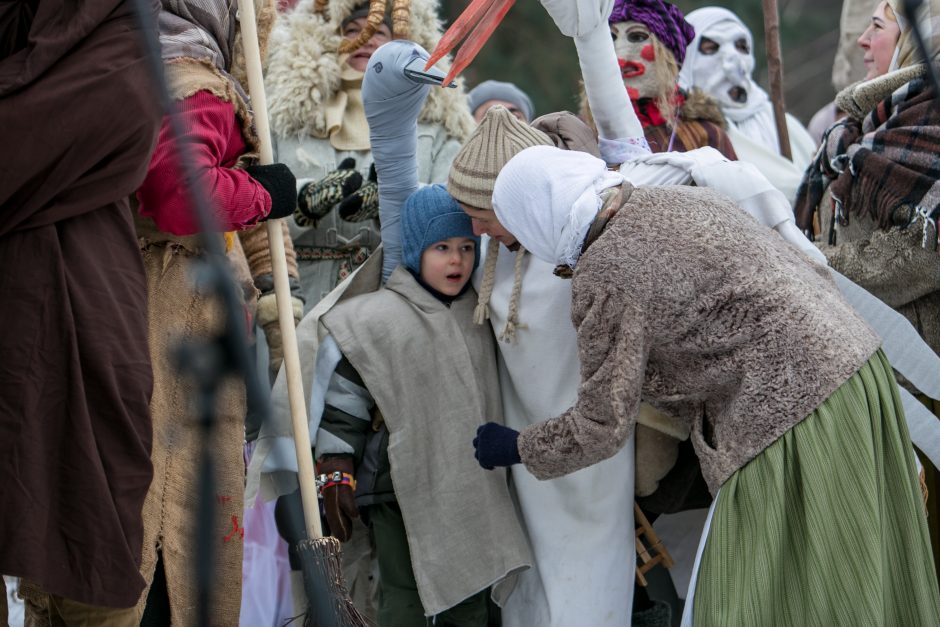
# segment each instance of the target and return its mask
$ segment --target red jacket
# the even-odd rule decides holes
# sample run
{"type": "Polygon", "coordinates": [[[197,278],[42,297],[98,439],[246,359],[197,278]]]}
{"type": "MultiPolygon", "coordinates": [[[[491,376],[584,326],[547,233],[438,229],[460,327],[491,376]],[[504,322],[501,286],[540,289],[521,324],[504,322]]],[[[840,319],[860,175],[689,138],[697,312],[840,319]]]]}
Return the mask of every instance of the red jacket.
{"type": "MultiPolygon", "coordinates": [[[[190,150],[190,157],[197,172],[197,182],[205,192],[211,202],[219,227],[227,231],[244,229],[255,224],[271,211],[271,197],[263,187],[245,171],[232,168],[247,148],[241,133],[241,122],[236,116],[233,104],[222,100],[206,91],[201,91],[179,102],[185,135],[183,139],[190,150]]],[[[140,215],[152,218],[160,230],[177,235],[192,235],[200,230],[179,170],[174,146],[170,139],[168,119],[164,117],[156,149],[153,154],[145,180],[137,192],[140,215]]]]}

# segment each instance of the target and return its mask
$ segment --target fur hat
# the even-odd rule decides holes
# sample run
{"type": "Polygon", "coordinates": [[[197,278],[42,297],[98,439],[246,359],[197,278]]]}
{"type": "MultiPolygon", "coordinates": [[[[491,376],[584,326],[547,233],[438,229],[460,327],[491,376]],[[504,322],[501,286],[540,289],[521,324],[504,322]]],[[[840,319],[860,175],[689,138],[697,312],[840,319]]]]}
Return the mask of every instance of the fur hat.
{"type": "MultiPolygon", "coordinates": [[[[337,51],[341,40],[341,23],[361,4],[362,0],[330,0],[323,15],[315,11],[315,0],[301,0],[293,10],[279,15],[271,36],[270,54],[265,78],[271,129],[278,138],[302,135],[327,136],[325,105],[341,87],[341,59],[337,51]]],[[[450,135],[460,140],[469,136],[473,128],[473,119],[466,107],[462,79],[457,78],[457,89],[432,89],[419,117],[419,122],[443,125],[450,135]]],[[[438,11],[438,0],[411,0],[410,39],[428,50],[433,50],[443,33],[438,11]]],[[[451,62],[445,58],[435,65],[446,72],[451,62]]]]}
{"type": "Polygon", "coordinates": [[[463,237],[475,240],[475,252],[474,269],[478,266],[480,254],[479,247],[479,238],[473,232],[471,220],[442,185],[431,185],[420,189],[409,196],[404,205],[401,218],[402,228],[402,260],[404,265],[416,274],[420,273],[421,258],[424,251],[436,242],[455,237],[463,237]]]}
{"type": "Polygon", "coordinates": [[[503,166],[514,156],[526,148],[539,145],[555,145],[546,134],[521,122],[504,107],[497,105],[488,110],[483,120],[457,154],[450,169],[447,189],[457,201],[477,209],[492,210],[491,198],[496,178],[503,166]]]}
{"type": "MultiPolygon", "coordinates": [[[[345,28],[350,22],[360,18],[367,18],[370,11],[370,4],[368,1],[360,4],[348,15],[340,22],[341,30],[345,28]]],[[[383,18],[383,22],[389,30],[390,33],[394,34],[394,30],[390,14],[386,12],[383,18]]]]}
{"type": "Polygon", "coordinates": [[[492,100],[500,100],[514,104],[520,109],[528,122],[532,122],[534,111],[533,104],[529,96],[518,87],[512,83],[493,80],[488,80],[479,84],[468,93],[468,103],[472,115],[483,104],[492,100]]]}

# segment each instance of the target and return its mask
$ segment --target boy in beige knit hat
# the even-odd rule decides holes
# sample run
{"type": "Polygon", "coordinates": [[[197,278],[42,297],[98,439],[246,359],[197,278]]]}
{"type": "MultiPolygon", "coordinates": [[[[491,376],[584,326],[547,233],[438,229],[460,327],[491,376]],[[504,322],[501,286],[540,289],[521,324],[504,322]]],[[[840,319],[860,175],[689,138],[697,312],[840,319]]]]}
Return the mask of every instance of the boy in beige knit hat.
{"type": "Polygon", "coordinates": [[[500,104],[488,110],[482,121],[459,151],[452,164],[448,180],[448,191],[459,203],[492,212],[491,196],[496,177],[504,165],[514,156],[526,148],[538,145],[554,145],[549,136],[519,120],[500,104]]]}

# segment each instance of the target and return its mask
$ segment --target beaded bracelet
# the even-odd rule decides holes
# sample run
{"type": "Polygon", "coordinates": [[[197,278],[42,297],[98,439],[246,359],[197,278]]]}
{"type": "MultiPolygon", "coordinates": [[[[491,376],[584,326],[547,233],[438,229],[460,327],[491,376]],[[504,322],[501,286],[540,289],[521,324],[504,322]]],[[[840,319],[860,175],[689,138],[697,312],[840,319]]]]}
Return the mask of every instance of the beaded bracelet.
{"type": "Polygon", "coordinates": [[[316,483],[321,493],[328,488],[340,485],[347,485],[355,491],[356,485],[356,480],[351,474],[339,471],[335,471],[328,474],[321,474],[316,477],[316,483]]]}

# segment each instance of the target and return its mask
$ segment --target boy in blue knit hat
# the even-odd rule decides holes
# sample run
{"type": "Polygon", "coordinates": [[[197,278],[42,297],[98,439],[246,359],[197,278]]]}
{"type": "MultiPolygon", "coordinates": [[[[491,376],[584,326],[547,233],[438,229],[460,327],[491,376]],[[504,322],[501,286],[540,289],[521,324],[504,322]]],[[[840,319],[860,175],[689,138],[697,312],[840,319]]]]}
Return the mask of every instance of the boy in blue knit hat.
{"type": "Polygon", "coordinates": [[[491,588],[498,604],[509,594],[512,574],[532,564],[528,546],[509,495],[505,476],[480,469],[467,445],[480,423],[502,418],[493,339],[487,328],[472,323],[476,296],[468,281],[479,260],[479,240],[473,233],[471,221],[441,185],[421,188],[406,199],[402,212],[402,262],[381,289],[340,302],[319,319],[329,334],[320,342],[320,352],[340,354],[325,393],[325,405],[316,442],[319,478],[330,532],[343,542],[351,537],[353,519],[364,513],[374,534],[380,581],[378,620],[381,627],[415,627],[435,619],[438,624],[485,627],[487,620],[486,593],[491,588]]]}

